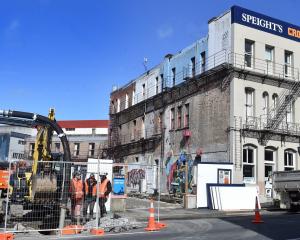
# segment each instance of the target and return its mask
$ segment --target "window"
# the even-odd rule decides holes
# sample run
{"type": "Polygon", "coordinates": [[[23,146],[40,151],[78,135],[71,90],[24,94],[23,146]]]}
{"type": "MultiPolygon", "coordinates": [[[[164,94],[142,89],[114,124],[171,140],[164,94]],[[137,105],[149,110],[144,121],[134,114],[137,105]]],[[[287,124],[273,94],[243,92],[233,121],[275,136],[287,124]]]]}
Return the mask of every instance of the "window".
{"type": "Polygon", "coordinates": [[[142,84],[142,96],[144,97],[146,94],[145,84],[142,84]]]}
{"type": "Polygon", "coordinates": [[[89,157],[93,157],[95,152],[95,143],[89,143],[89,157]]]}
{"type": "Polygon", "coordinates": [[[159,132],[161,132],[163,127],[163,114],[161,111],[159,114],[159,118],[158,122],[159,132]]]}
{"type": "Polygon", "coordinates": [[[264,92],[263,95],[263,107],[262,109],[263,115],[267,116],[268,115],[269,103],[269,96],[267,92],[264,92]]]}
{"type": "Polygon", "coordinates": [[[286,123],[293,123],[294,121],[294,110],[293,112],[294,108],[294,102],[292,102],[287,106],[286,111],[286,123]]]}
{"type": "Polygon", "coordinates": [[[272,176],[272,174],[275,169],[275,153],[276,153],[273,149],[265,148],[265,155],[264,159],[265,171],[265,181],[268,181],[270,176],[272,176]]]}
{"type": "Polygon", "coordinates": [[[133,90],[132,95],[132,105],[136,104],[135,103],[135,90],[133,90]]]}
{"type": "Polygon", "coordinates": [[[245,51],[244,56],[245,66],[251,68],[253,67],[254,53],[254,42],[250,40],[247,40],[246,38],[245,43],[245,51]]]}
{"type": "Polygon", "coordinates": [[[127,92],[126,94],[125,99],[125,109],[129,108],[128,107],[129,102],[127,101],[129,101],[127,92]]]}
{"type": "Polygon", "coordinates": [[[118,97],[117,102],[117,112],[120,112],[120,99],[118,97]]]}
{"type": "Polygon", "coordinates": [[[133,120],[133,124],[131,136],[131,140],[135,140],[136,136],[136,120],[133,120]]]}
{"type": "Polygon", "coordinates": [[[161,83],[161,91],[163,91],[164,87],[164,75],[162,74],[160,75],[161,83]]]}
{"type": "Polygon", "coordinates": [[[185,108],[184,123],[184,127],[189,127],[189,122],[190,118],[189,113],[189,104],[185,104],[185,108]]]}
{"type": "Polygon", "coordinates": [[[25,141],[23,140],[18,140],[18,144],[21,145],[25,145],[25,141]]]}
{"type": "Polygon", "coordinates": [[[254,148],[251,146],[244,146],[243,151],[243,174],[244,182],[255,183],[255,148],[254,148]]]}
{"type": "Polygon", "coordinates": [[[173,88],[175,86],[176,82],[176,68],[172,68],[172,78],[173,88]]]}
{"type": "Polygon", "coordinates": [[[73,156],[79,156],[80,144],[81,143],[74,143],[74,149],[73,156]]]}
{"type": "Polygon", "coordinates": [[[178,129],[182,128],[182,108],[180,105],[177,109],[177,128],[180,128],[178,129]]]}
{"type": "Polygon", "coordinates": [[[66,131],[75,131],[75,128],[66,128],[66,131]]]}
{"type": "Polygon", "coordinates": [[[205,70],[206,59],[206,55],[205,51],[201,53],[201,72],[204,72],[205,70]]]}
{"type": "Polygon", "coordinates": [[[275,92],[272,96],[272,106],[275,112],[276,112],[276,110],[278,102],[278,96],[275,92]]]}
{"type": "Polygon", "coordinates": [[[192,77],[195,77],[196,73],[196,64],[195,57],[191,58],[191,73],[192,77]]]}
{"type": "Polygon", "coordinates": [[[92,135],[95,135],[96,133],[96,128],[92,128],[92,135]]]}
{"type": "Polygon", "coordinates": [[[246,110],[246,121],[248,121],[248,119],[254,117],[254,89],[250,88],[246,88],[245,90],[246,94],[246,102],[245,106],[246,110]]]}
{"type": "Polygon", "coordinates": [[[60,152],[60,143],[55,143],[55,152],[60,152]]]}
{"type": "Polygon", "coordinates": [[[159,79],[160,78],[156,77],[155,91],[155,94],[158,94],[159,90],[159,79]]]}
{"type": "Polygon", "coordinates": [[[115,110],[114,101],[111,101],[111,113],[115,113],[115,110]]]}
{"type": "Polygon", "coordinates": [[[175,129],[175,110],[173,107],[171,110],[171,130],[175,129]]]}
{"type": "Polygon", "coordinates": [[[265,51],[266,67],[266,73],[269,74],[273,74],[274,64],[274,47],[272,46],[266,45],[265,47],[265,51]]]}
{"type": "Polygon", "coordinates": [[[141,128],[141,137],[143,138],[147,137],[145,135],[145,117],[142,117],[141,128]]]}
{"type": "Polygon", "coordinates": [[[295,152],[291,150],[286,150],[284,153],[284,170],[287,171],[294,170],[295,168],[295,162],[294,157],[295,159],[295,152]]]}
{"type": "Polygon", "coordinates": [[[32,157],[34,153],[35,145],[35,143],[30,143],[29,148],[29,156],[32,157]]]}
{"type": "Polygon", "coordinates": [[[284,59],[285,65],[284,67],[285,77],[291,77],[292,75],[293,59],[293,53],[289,51],[285,51],[284,55],[284,59]]]}

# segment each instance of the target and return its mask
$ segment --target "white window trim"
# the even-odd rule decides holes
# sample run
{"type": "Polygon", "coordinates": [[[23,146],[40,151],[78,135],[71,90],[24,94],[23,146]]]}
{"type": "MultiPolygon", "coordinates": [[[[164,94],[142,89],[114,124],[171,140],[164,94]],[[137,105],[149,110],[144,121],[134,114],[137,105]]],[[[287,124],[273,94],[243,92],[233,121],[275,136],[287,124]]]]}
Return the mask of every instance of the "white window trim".
{"type": "MultiPolygon", "coordinates": [[[[253,163],[244,162],[244,158],[242,162],[243,166],[245,165],[249,165],[253,166],[253,175],[255,175],[251,178],[253,178],[253,181],[249,182],[244,180],[244,176],[243,178],[243,182],[245,183],[256,184],[257,178],[256,168],[257,164],[257,155],[256,157],[257,152],[257,148],[253,146],[249,145],[244,145],[243,148],[243,152],[245,148],[246,150],[250,149],[253,150],[253,163]]],[[[248,154],[247,155],[248,157],[248,154]]]]}

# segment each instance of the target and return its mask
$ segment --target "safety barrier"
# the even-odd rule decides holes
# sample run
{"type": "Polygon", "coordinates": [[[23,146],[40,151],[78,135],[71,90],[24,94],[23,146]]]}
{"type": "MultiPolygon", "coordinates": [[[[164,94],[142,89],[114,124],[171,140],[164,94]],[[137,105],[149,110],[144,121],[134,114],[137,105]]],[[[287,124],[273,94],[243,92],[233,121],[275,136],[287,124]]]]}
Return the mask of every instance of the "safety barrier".
{"type": "Polygon", "coordinates": [[[14,234],[26,234],[30,237],[38,232],[44,234],[54,233],[58,235],[89,234],[103,236],[105,231],[126,230],[138,227],[143,228],[147,226],[126,219],[126,214],[118,214],[126,208],[148,208],[150,200],[153,196],[158,200],[156,209],[158,221],[155,221],[160,230],[166,225],[159,224],[160,192],[160,185],[161,177],[159,164],[143,164],[139,163],[117,164],[112,162],[112,160],[90,159],[86,162],[63,162],[58,157],[56,161],[48,161],[38,162],[35,166],[32,161],[10,162],[8,182],[9,188],[6,196],[1,199],[2,204],[1,213],[4,217],[2,222],[0,222],[1,234],[12,238],[14,234]],[[71,169],[71,179],[66,179],[66,168],[68,164],[71,169]]]}

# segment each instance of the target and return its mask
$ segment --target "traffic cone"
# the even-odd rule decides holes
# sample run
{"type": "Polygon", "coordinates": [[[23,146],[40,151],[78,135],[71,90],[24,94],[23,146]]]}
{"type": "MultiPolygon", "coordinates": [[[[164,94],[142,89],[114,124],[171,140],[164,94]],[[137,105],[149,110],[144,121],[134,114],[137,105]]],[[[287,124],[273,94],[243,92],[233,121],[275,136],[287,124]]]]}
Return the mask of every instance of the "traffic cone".
{"type": "Polygon", "coordinates": [[[14,238],[14,234],[13,233],[9,233],[3,232],[4,233],[0,233],[0,240],[13,240],[14,238]]]}
{"type": "Polygon", "coordinates": [[[255,217],[252,221],[252,223],[258,224],[256,223],[262,223],[264,222],[261,218],[260,212],[258,204],[258,198],[256,195],[255,208],[255,217]]]}
{"type": "Polygon", "coordinates": [[[148,223],[147,228],[144,229],[147,231],[156,231],[160,229],[156,224],[154,216],[155,211],[154,208],[153,200],[151,198],[150,202],[150,206],[149,213],[150,215],[148,219],[148,223]]]}
{"type": "Polygon", "coordinates": [[[160,229],[166,228],[167,226],[167,224],[165,223],[160,222],[156,222],[156,227],[158,227],[160,229]]]}

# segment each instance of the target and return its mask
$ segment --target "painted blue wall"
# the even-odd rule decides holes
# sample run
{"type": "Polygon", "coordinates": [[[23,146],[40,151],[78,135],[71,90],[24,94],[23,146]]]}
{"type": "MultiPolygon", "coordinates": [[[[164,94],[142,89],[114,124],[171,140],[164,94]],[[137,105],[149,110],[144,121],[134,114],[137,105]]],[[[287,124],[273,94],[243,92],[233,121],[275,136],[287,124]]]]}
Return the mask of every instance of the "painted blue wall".
{"type": "Polygon", "coordinates": [[[172,69],[174,68],[176,69],[175,80],[175,85],[182,83],[186,77],[191,77],[192,73],[192,68],[191,59],[195,56],[196,66],[196,75],[201,73],[201,53],[205,51],[206,53],[208,48],[208,44],[207,38],[202,38],[189,46],[182,50],[178,53],[168,58],[166,56],[161,67],[161,74],[163,74],[165,83],[165,87],[173,87],[173,78],[172,69]]]}

